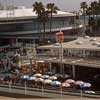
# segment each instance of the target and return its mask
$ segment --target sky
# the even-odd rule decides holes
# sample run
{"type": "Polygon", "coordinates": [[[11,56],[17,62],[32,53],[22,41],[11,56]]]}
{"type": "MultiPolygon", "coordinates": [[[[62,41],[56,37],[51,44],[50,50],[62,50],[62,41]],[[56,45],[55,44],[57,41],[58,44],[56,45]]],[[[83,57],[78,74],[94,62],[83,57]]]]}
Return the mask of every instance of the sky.
{"type": "Polygon", "coordinates": [[[44,6],[45,5],[48,3],[55,3],[56,6],[58,6],[58,8],[64,11],[79,11],[80,7],[80,3],[86,1],[88,3],[92,2],[93,1],[95,0],[0,0],[0,2],[4,5],[13,5],[11,4],[15,5],[20,6],[32,7],[32,4],[37,1],[38,2],[39,1],[43,2],[44,6]]]}

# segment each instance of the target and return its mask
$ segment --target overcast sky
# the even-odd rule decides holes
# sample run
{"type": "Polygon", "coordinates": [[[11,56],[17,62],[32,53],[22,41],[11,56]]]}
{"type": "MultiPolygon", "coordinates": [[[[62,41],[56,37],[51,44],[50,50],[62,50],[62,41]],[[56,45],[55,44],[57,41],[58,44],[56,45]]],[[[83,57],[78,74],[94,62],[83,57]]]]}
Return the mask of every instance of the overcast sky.
{"type": "Polygon", "coordinates": [[[23,6],[32,7],[32,4],[37,1],[37,2],[40,1],[44,3],[45,4],[52,2],[56,4],[59,8],[59,9],[67,11],[76,11],[77,10],[78,11],[80,7],[80,3],[84,1],[87,1],[85,2],[89,3],[93,1],[95,0],[0,0],[1,3],[5,5],[8,5],[13,3],[15,5],[19,6],[23,6]]]}

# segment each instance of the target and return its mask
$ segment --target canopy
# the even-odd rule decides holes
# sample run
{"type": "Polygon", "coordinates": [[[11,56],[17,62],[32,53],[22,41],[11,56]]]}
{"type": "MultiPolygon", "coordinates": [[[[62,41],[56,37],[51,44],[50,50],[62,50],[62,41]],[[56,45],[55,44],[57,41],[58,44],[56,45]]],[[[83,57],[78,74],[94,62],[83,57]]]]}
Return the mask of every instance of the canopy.
{"type": "Polygon", "coordinates": [[[37,80],[35,79],[37,78],[32,76],[27,79],[28,80],[37,80]]]}
{"type": "Polygon", "coordinates": [[[50,76],[49,79],[54,80],[58,79],[57,78],[56,76],[50,76]]]}
{"type": "Polygon", "coordinates": [[[75,83],[73,84],[78,85],[83,84],[85,82],[78,80],[80,81],[75,81],[75,83]]]}
{"type": "Polygon", "coordinates": [[[45,80],[41,78],[36,78],[36,80],[34,81],[39,82],[43,82],[45,80]]]}
{"type": "Polygon", "coordinates": [[[52,82],[52,80],[48,79],[47,79],[43,81],[44,84],[48,84],[52,82]]]}
{"type": "Polygon", "coordinates": [[[62,84],[61,83],[60,81],[52,81],[50,84],[54,86],[58,86],[62,84]]]}
{"type": "Polygon", "coordinates": [[[42,78],[47,79],[49,78],[49,75],[42,75],[42,78]]]}
{"type": "Polygon", "coordinates": [[[81,86],[79,87],[84,88],[88,88],[92,86],[91,83],[83,83],[79,85],[81,86]]]}
{"type": "Polygon", "coordinates": [[[28,78],[29,80],[29,75],[24,75],[20,77],[22,78],[21,79],[27,80],[28,78]]]}
{"type": "Polygon", "coordinates": [[[70,84],[68,83],[62,83],[62,87],[70,87],[70,84]]]}
{"type": "Polygon", "coordinates": [[[72,79],[68,79],[64,82],[66,82],[70,84],[74,83],[75,81],[72,79]]]}
{"type": "Polygon", "coordinates": [[[39,73],[34,74],[33,76],[37,77],[41,77],[43,75],[39,73]]]}

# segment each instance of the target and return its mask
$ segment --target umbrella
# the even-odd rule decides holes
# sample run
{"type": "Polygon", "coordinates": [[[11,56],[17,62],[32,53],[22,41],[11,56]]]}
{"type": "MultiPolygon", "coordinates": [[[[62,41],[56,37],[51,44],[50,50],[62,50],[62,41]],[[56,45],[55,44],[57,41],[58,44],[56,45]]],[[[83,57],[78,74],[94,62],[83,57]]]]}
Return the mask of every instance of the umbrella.
{"type": "Polygon", "coordinates": [[[56,76],[50,76],[49,79],[54,80],[58,79],[57,78],[56,76]]]}
{"type": "Polygon", "coordinates": [[[47,79],[49,78],[49,75],[42,75],[42,78],[47,79]]]}
{"type": "Polygon", "coordinates": [[[47,79],[42,82],[45,84],[50,84],[52,81],[53,80],[47,79]]]}
{"type": "Polygon", "coordinates": [[[36,78],[36,80],[34,81],[39,82],[43,82],[45,80],[41,78],[36,78]]]}
{"type": "Polygon", "coordinates": [[[21,79],[27,80],[29,77],[29,75],[25,75],[21,76],[21,79]]]}
{"type": "Polygon", "coordinates": [[[61,83],[60,81],[52,81],[50,84],[54,86],[58,86],[62,84],[61,83]]]}
{"type": "Polygon", "coordinates": [[[91,83],[83,83],[79,85],[81,86],[79,87],[83,88],[87,88],[91,87],[91,83]]]}
{"type": "Polygon", "coordinates": [[[85,83],[82,81],[74,81],[76,82],[73,84],[78,85],[85,83]]]}
{"type": "Polygon", "coordinates": [[[66,82],[62,83],[62,87],[69,87],[72,86],[68,83],[64,83],[66,82]]]}
{"type": "MultiPolygon", "coordinates": [[[[91,87],[91,83],[82,83],[81,85],[80,83],[80,88],[83,89],[83,88],[87,88],[91,87]]],[[[83,95],[82,90],[81,89],[81,99],[83,95]]]]}
{"type": "Polygon", "coordinates": [[[35,79],[37,78],[32,76],[27,79],[28,80],[32,81],[33,80],[37,80],[35,79]]]}
{"type": "Polygon", "coordinates": [[[74,83],[75,81],[72,79],[68,79],[64,82],[66,82],[70,84],[74,83]]]}
{"type": "Polygon", "coordinates": [[[37,77],[41,77],[43,75],[39,73],[34,74],[33,76],[37,77]]]}

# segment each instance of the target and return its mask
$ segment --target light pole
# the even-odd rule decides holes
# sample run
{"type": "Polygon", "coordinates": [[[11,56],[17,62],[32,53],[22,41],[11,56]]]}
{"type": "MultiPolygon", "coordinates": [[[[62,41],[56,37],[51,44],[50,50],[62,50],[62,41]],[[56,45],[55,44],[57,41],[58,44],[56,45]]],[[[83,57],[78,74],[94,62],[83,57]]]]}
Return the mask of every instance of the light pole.
{"type": "Polygon", "coordinates": [[[63,72],[64,67],[63,69],[64,65],[63,67],[63,49],[62,42],[60,42],[60,48],[59,52],[60,50],[59,55],[60,59],[59,57],[60,61],[60,65],[61,63],[60,68],[61,74],[63,74],[64,70],[63,72]]]}
{"type": "Polygon", "coordinates": [[[64,67],[62,63],[63,63],[63,48],[62,43],[64,39],[64,36],[62,31],[60,30],[61,31],[56,34],[58,36],[56,38],[59,43],[60,43],[59,48],[59,54],[60,66],[60,73],[63,74],[63,68],[64,70],[63,66],[64,67]]]}

